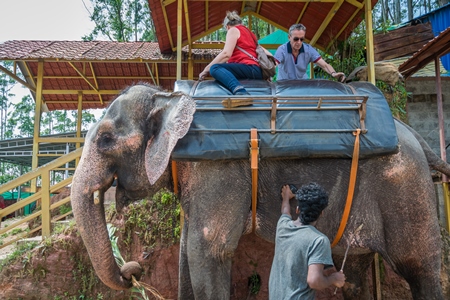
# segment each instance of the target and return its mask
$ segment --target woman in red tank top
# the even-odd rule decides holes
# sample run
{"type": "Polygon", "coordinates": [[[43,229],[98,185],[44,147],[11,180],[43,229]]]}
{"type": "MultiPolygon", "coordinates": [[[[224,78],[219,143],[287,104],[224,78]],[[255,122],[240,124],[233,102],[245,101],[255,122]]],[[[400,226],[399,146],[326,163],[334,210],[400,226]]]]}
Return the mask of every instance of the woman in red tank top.
{"type": "MultiPolygon", "coordinates": [[[[238,46],[246,51],[254,57],[256,57],[256,36],[246,27],[242,24],[242,20],[236,11],[230,12],[228,10],[223,24],[227,31],[226,39],[224,48],[205,68],[199,75],[199,80],[203,80],[209,74],[216,80],[229,90],[234,95],[250,95],[237,79],[263,79],[262,73],[258,63],[236,47],[238,46]]],[[[270,56],[270,52],[266,51],[270,56]]]]}

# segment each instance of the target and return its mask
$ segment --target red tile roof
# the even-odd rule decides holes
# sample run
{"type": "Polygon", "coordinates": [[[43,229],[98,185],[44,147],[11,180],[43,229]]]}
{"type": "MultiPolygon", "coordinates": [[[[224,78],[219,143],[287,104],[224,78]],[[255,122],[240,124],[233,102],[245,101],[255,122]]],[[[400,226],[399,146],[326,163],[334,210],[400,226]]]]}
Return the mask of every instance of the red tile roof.
{"type": "MultiPolygon", "coordinates": [[[[43,98],[48,110],[68,109],[66,110],[77,109],[78,92],[83,91],[83,109],[106,107],[119,91],[129,85],[142,81],[162,86],[167,90],[173,89],[176,76],[176,53],[161,54],[157,43],[147,42],[133,42],[125,43],[101,41],[8,41],[0,45],[0,60],[12,60],[17,62],[24,77],[31,88],[35,90],[38,76],[38,61],[43,61],[43,98]]],[[[203,69],[220,50],[215,49],[194,49],[191,54],[194,61],[194,77],[198,75],[203,69]]],[[[184,48],[182,52],[182,78],[187,79],[187,67],[188,49],[184,48]]]]}

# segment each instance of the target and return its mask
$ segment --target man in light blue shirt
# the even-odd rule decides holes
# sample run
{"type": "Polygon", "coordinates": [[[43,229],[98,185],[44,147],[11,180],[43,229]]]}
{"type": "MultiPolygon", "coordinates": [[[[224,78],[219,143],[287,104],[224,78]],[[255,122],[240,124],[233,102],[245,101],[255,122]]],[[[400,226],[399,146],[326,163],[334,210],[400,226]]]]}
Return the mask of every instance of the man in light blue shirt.
{"type": "Polygon", "coordinates": [[[341,82],[344,82],[345,78],[345,74],[341,72],[336,72],[332,66],[325,62],[325,61],[314,47],[308,44],[304,43],[306,32],[306,27],[301,24],[295,24],[290,27],[288,37],[290,41],[279,46],[274,56],[278,64],[278,69],[277,80],[308,79],[306,72],[306,69],[310,63],[314,63],[321,67],[324,71],[341,82]]]}

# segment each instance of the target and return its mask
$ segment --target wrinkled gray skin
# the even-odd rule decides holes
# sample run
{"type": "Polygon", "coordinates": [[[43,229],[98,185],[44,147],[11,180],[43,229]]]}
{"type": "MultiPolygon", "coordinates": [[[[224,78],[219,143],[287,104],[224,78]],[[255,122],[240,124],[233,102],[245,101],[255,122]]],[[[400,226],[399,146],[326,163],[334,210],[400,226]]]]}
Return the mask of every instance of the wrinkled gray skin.
{"type": "MultiPolygon", "coordinates": [[[[440,271],[441,245],[433,185],[428,165],[450,175],[450,170],[410,128],[396,121],[401,150],[396,154],[360,160],[352,210],[344,235],[333,251],[336,267],[340,268],[345,248],[350,242],[351,246],[345,268],[347,283],[343,290],[346,299],[370,299],[366,274],[376,251],[408,282],[414,299],[443,299],[439,278],[440,271]],[[363,229],[353,238],[351,233],[362,223],[363,229]]],[[[97,274],[104,283],[115,290],[126,289],[131,286],[130,278],[124,278],[113,257],[106,229],[103,205],[103,195],[116,177],[118,181],[116,198],[118,211],[132,201],[140,199],[164,187],[172,187],[168,165],[171,152],[177,140],[187,132],[195,109],[194,101],[186,95],[157,93],[156,88],[137,85],[123,92],[110,106],[104,118],[91,129],[87,135],[82,157],[76,171],[72,188],[72,204],[77,224],[97,274]],[[100,190],[98,205],[94,200],[93,192],[100,190]]],[[[249,230],[251,205],[251,172],[248,160],[237,161],[178,162],[180,195],[185,217],[181,241],[179,280],[179,299],[230,299],[230,273],[233,253],[242,234],[249,230]]],[[[338,228],[346,198],[351,161],[347,159],[313,159],[285,160],[261,160],[259,168],[257,223],[256,234],[273,243],[277,221],[280,215],[280,187],[289,182],[298,186],[315,180],[330,193],[330,203],[317,227],[333,240],[338,228]]],[[[136,267],[130,274],[140,272],[136,267]]]]}

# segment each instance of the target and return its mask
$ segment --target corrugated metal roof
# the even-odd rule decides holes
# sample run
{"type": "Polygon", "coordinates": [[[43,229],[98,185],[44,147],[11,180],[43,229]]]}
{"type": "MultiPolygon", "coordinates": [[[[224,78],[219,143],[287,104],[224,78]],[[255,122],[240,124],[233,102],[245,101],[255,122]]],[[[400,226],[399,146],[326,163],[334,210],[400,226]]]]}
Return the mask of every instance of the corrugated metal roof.
{"type": "Polygon", "coordinates": [[[399,66],[399,70],[406,79],[427,65],[433,62],[436,58],[440,58],[446,54],[450,53],[450,27],[449,27],[425,45],[418,51],[414,53],[412,57],[399,66]]]}
{"type": "MultiPolygon", "coordinates": [[[[430,12],[415,18],[402,24],[403,25],[410,24],[425,23],[430,22],[432,25],[432,30],[435,37],[445,30],[450,27],[450,3],[442,6],[430,12]]],[[[446,70],[450,70],[450,54],[441,57],[442,63],[446,70]]]]}

